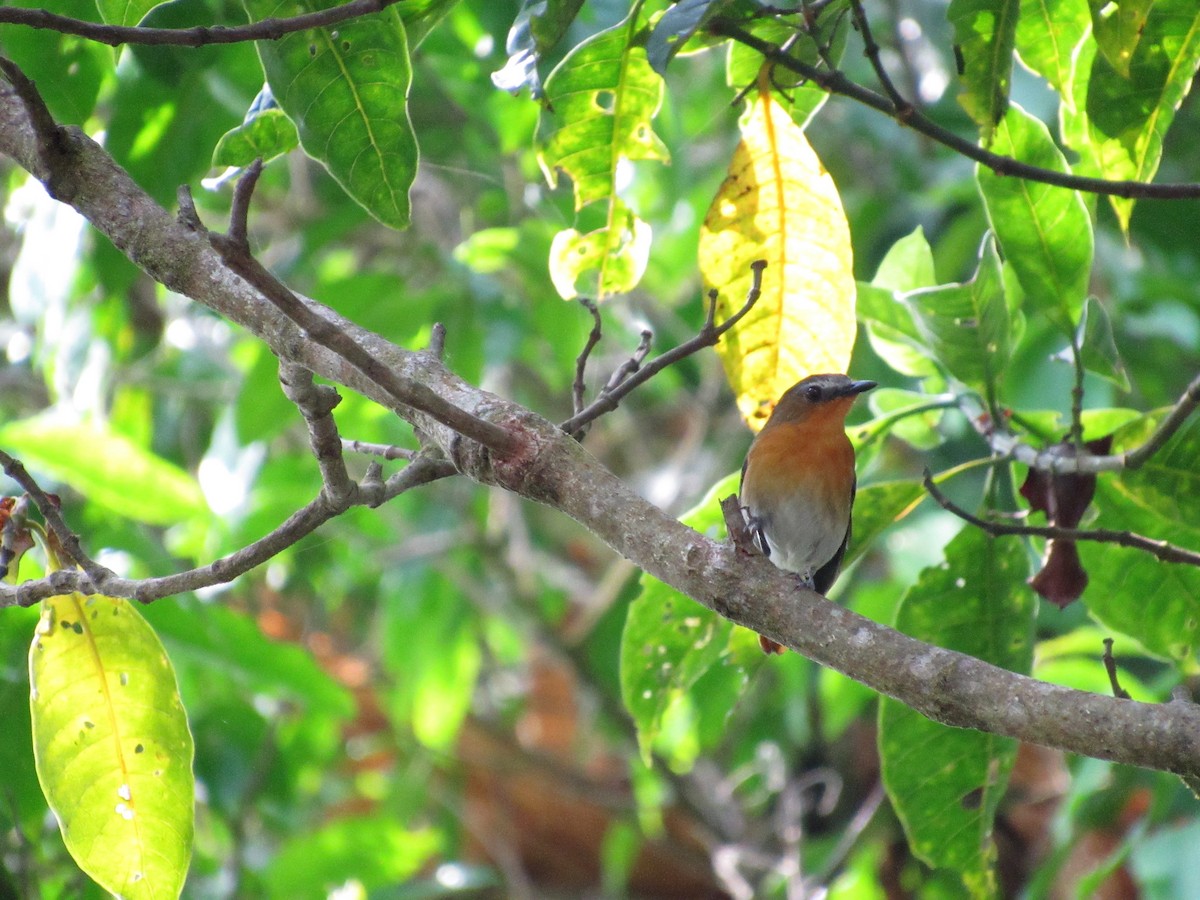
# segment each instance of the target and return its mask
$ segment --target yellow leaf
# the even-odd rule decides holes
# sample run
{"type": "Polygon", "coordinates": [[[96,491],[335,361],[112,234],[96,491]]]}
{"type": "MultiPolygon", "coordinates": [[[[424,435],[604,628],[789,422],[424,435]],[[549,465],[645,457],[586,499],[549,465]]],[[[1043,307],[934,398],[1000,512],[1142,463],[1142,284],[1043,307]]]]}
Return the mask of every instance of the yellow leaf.
{"type": "Polygon", "coordinates": [[[193,743],[170,663],[154,631],[127,600],[96,595],[88,597],[76,593],[46,599],[29,655],[32,727],[36,770],[46,799],[57,817],[66,847],[81,869],[105,889],[128,900],[167,900],[180,896],[192,849],[194,805],[193,743]]]}
{"type": "Polygon", "coordinates": [[[741,124],[742,138],[734,154],[728,174],[709,209],[700,233],[699,264],[707,288],[719,291],[718,318],[724,318],[741,307],[751,283],[751,262],[766,259],[761,298],[750,312],[716,346],[744,418],[755,432],[764,424],[776,399],[788,388],[809,374],[846,371],[855,339],[855,290],[849,229],[836,187],[804,136],[785,111],[764,91],[741,124]]]}

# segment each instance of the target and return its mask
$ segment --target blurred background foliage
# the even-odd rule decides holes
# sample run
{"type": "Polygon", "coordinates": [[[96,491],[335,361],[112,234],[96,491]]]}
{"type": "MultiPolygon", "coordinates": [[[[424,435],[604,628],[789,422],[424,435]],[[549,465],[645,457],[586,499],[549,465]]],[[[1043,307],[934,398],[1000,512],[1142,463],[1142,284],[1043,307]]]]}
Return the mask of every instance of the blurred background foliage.
{"type": "MultiPolygon", "coordinates": [[[[880,788],[874,694],[791,653],[731,674],[713,668],[694,686],[695,705],[667,710],[647,765],[621,698],[618,666],[625,613],[640,589],[635,569],[563,516],[458,479],[414,491],[377,510],[355,509],[231,586],[146,607],[176,667],[195,739],[199,805],[188,897],[579,897],[827,896],[849,898],[960,896],[959,876],[916,861],[880,788]],[[705,719],[708,699],[734,708],[730,718],[705,719]]],[[[321,487],[300,417],[278,390],[275,358],[257,339],[154,283],[18,168],[0,169],[0,434],[36,419],[42,449],[10,432],[11,447],[62,496],[68,520],[102,562],[130,576],[163,575],[235,550],[277,525],[321,487]],[[170,464],[170,472],[132,492],[124,480],[147,452],[170,464]]],[[[319,164],[294,151],[266,167],[251,219],[254,251],[288,285],[405,347],[422,348],[435,321],[447,326],[447,364],[463,377],[559,421],[570,414],[570,381],[592,319],[556,294],[546,267],[554,234],[575,221],[570,183],[548,189],[533,151],[538,103],[495,89],[518,0],[420,4],[440,16],[414,49],[409,113],[421,150],[408,231],[387,230],[351,201],[319,164]]],[[[206,223],[220,228],[231,199],[212,150],[243,118],[263,83],[252,46],[113,49],[64,35],[4,26],[0,46],[37,82],[57,118],[84,126],[162,204],[188,183],[206,223]]],[[[1008,896],[1200,896],[1188,852],[1200,834],[1193,796],[1168,776],[1022,746],[995,824],[1000,889],[1008,896]]],[[[641,285],[603,306],[604,334],[588,380],[595,387],[630,354],[647,326],[659,351],[693,335],[705,315],[695,253],[700,225],[739,135],[722,50],[675,58],[654,127],[672,162],[633,164],[623,193],[655,232],[641,285]]],[[[851,227],[857,278],[870,282],[889,249],[919,225],[931,246],[938,284],[970,279],[988,223],[969,161],[854,103],[833,99],[806,130],[839,189],[851,227]]],[[[1151,410],[1174,402],[1200,365],[1200,276],[1193,203],[1140,200],[1125,238],[1107,203],[1094,203],[1096,250],[1090,290],[1109,313],[1131,389],[1088,374],[1087,406],[1151,410]]],[[[586,447],[657,505],[682,515],[739,465],[750,439],[714,354],[700,354],[662,373],[591,430],[586,447]]],[[[0,897],[98,897],[67,856],[37,786],[29,746],[25,656],[36,612],[0,611],[0,897]]],[[[942,2],[871,4],[872,22],[905,91],[961,135],[976,129],[955,99],[953,41],[942,2]]],[[[927,502],[890,529],[883,522],[834,597],[883,622],[961,525],[927,502]]],[[[1029,317],[1005,373],[1003,402],[1062,437],[1073,378],[1062,335],[1046,317],[1029,317]]],[[[959,412],[948,412],[864,450],[863,488],[986,456],[988,450],[959,412]]],[[[1081,604],[1039,609],[1032,671],[1041,678],[1108,692],[1098,657],[1105,631],[1081,604]]],[[[1180,615],[1198,603],[1193,569],[1162,587],[1160,562],[1138,581],[1109,549],[1087,548],[1092,596],[1109,595],[1111,625],[1156,596],[1180,615]]],[[[1196,669],[1191,635],[1167,634],[1150,646],[1116,634],[1126,688],[1158,701],[1196,669]]],[[[345,438],[415,447],[408,425],[344,389],[337,420],[345,438]]],[[[1196,105],[1185,101],[1168,136],[1159,180],[1200,181],[1196,105]]],[[[564,51],[628,14],[627,2],[593,0],[541,64],[543,78],[564,51]]],[[[244,22],[237,4],[176,0],[150,13],[154,25],[244,22]]],[[[878,357],[861,329],[851,372],[893,388],[919,389],[878,357]]],[[[1054,122],[1056,95],[1018,65],[1011,96],[1036,117],[1054,122]]],[[[964,506],[977,507],[988,483],[977,470],[947,487],[964,506]]],[[[844,69],[863,82],[872,76],[852,37],[844,69]]],[[[1029,566],[1040,549],[1008,539],[1013,565],[1029,566]]],[[[888,409],[884,391],[854,413],[858,424],[888,409]]],[[[95,19],[87,0],[63,0],[56,12],[95,19]]],[[[1195,531],[1152,535],[1187,545],[1195,531]]]]}

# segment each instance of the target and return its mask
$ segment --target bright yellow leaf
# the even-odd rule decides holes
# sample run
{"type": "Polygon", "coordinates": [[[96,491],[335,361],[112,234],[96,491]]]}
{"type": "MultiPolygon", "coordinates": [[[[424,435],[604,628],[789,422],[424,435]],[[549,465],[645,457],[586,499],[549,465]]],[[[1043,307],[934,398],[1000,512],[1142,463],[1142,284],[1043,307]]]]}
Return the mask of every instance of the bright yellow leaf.
{"type": "Polygon", "coordinates": [[[717,348],[744,418],[755,432],[764,424],[776,399],[788,388],[809,374],[847,370],[856,333],[855,290],[849,229],[836,187],[801,131],[767,91],[762,93],[742,122],[742,136],[724,180],[709,210],[700,233],[699,264],[707,288],[719,291],[718,321],[741,307],[751,283],[751,262],[761,259],[767,262],[760,299],[750,313],[723,337],[717,348]]]}

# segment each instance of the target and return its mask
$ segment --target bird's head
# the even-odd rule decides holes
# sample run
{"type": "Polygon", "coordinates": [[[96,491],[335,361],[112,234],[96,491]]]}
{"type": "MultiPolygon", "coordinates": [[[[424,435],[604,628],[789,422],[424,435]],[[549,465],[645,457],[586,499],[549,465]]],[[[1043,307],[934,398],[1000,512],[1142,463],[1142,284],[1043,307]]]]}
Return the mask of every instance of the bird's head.
{"type": "Polygon", "coordinates": [[[854,380],[843,374],[815,374],[805,378],[786,391],[775,406],[766,427],[778,424],[798,423],[827,416],[834,416],[842,422],[858,395],[877,386],[876,382],[864,380],[854,380]]]}

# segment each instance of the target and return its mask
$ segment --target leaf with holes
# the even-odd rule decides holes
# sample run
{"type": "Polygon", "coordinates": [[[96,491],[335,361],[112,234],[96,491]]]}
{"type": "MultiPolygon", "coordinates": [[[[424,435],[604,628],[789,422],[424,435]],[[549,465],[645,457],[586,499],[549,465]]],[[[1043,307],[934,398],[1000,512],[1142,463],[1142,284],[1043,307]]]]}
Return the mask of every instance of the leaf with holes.
{"type": "Polygon", "coordinates": [[[726,177],[708,211],[700,233],[699,264],[706,286],[718,292],[718,318],[726,317],[742,306],[751,284],[751,262],[766,260],[761,297],[749,313],[716,346],[743,416],[756,432],[765,423],[773,403],[785,390],[809,374],[846,371],[856,335],[855,294],[849,229],[835,184],[788,113],[764,91],[753,104],[741,125],[742,139],[736,149],[726,177]]]}
{"type": "MultiPolygon", "coordinates": [[[[406,32],[396,5],[377,13],[340,24],[336,29],[320,28],[289,34],[276,41],[261,41],[256,44],[271,89],[279,105],[296,124],[304,151],[322,163],[348,194],[380,222],[395,228],[407,227],[410,214],[409,190],[416,173],[418,151],[406,104],[411,72],[406,32]]],[[[310,0],[282,3],[272,0],[243,0],[251,21],[308,13],[331,5],[310,0]]]]}
{"type": "Polygon", "coordinates": [[[80,867],[104,889],[130,900],[179,896],[191,854],[194,810],[193,743],[170,662],[153,630],[127,601],[98,595],[89,597],[75,593],[45,600],[29,655],[34,752],[39,782],[60,826],[66,847],[80,867]]]}
{"type": "Polygon", "coordinates": [[[636,14],[577,46],[546,79],[545,92],[547,104],[539,124],[539,161],[550,184],[555,186],[560,169],[574,181],[576,225],[561,234],[551,258],[551,275],[560,294],[568,300],[580,293],[579,281],[586,275],[591,279],[582,290],[600,298],[632,289],[640,279],[647,261],[649,228],[618,195],[618,172],[632,160],[669,161],[669,152],[651,127],[662,101],[663,82],[646,61],[645,50],[635,41],[641,22],[636,14]],[[585,212],[599,219],[597,227],[585,230],[580,214],[585,212]]]}
{"type": "MultiPolygon", "coordinates": [[[[881,699],[879,743],[883,781],[915,855],[931,866],[957,871],[974,897],[993,894],[995,848],[990,838],[997,806],[1002,796],[1016,752],[1016,741],[981,732],[944,726],[889,698],[881,699]]],[[[1013,539],[993,539],[968,526],[946,546],[945,563],[926,569],[901,602],[894,627],[904,633],[936,645],[968,654],[1015,672],[1028,673],[1032,661],[1034,598],[1024,582],[1029,564],[1021,543],[1013,539]]]]}

